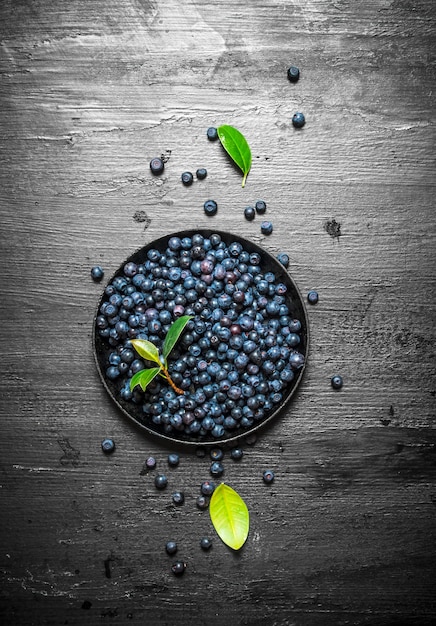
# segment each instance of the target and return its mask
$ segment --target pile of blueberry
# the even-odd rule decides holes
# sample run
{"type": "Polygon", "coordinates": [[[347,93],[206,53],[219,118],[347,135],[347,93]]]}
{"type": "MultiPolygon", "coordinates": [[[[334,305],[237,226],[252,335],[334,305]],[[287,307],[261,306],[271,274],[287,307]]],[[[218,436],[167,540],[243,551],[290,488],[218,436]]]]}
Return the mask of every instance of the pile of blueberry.
{"type": "Polygon", "coordinates": [[[225,242],[220,235],[195,233],[190,236],[170,236],[158,247],[149,247],[139,262],[128,261],[106,287],[96,319],[96,333],[105,349],[103,368],[105,377],[121,404],[139,411],[142,422],[155,432],[181,440],[201,441],[227,439],[248,431],[276,411],[297,379],[305,361],[305,340],[301,320],[296,319],[287,285],[280,278],[280,273],[264,269],[261,253],[247,251],[239,241],[225,242]],[[165,379],[158,377],[143,391],[138,387],[130,390],[130,380],[135,373],[153,365],[138,357],[130,342],[132,338],[147,339],[160,348],[171,324],[182,315],[192,316],[169,358],[169,372],[174,382],[185,394],[179,394],[169,386],[165,379]]]}

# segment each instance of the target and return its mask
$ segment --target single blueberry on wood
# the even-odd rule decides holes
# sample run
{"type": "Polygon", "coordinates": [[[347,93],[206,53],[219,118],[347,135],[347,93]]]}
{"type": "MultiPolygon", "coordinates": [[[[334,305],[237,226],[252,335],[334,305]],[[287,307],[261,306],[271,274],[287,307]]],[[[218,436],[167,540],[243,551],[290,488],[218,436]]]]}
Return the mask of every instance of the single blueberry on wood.
{"type": "Polygon", "coordinates": [[[101,266],[93,266],[91,270],[91,276],[95,281],[99,281],[103,278],[104,274],[104,271],[101,266]]]}
{"type": "Polygon", "coordinates": [[[159,175],[160,174],[164,171],[164,163],[162,159],[158,157],[154,157],[150,162],[150,168],[151,172],[155,175],[159,175]]]}
{"type": "Polygon", "coordinates": [[[292,82],[297,82],[300,76],[300,71],[298,67],[294,66],[290,66],[287,71],[287,75],[289,80],[292,82]]]}
{"type": "Polygon", "coordinates": [[[331,384],[334,389],[338,390],[338,389],[342,388],[343,384],[343,378],[339,375],[334,375],[331,379],[331,384]]]}
{"type": "Polygon", "coordinates": [[[292,119],[292,123],[295,128],[302,128],[305,124],[305,118],[304,114],[300,112],[296,112],[293,116],[292,119]]]}
{"type": "Polygon", "coordinates": [[[310,304],[315,304],[318,302],[319,298],[318,292],[315,290],[311,290],[308,292],[307,299],[310,304]]]}
{"type": "Polygon", "coordinates": [[[113,439],[109,438],[105,438],[102,442],[101,445],[103,452],[108,453],[112,453],[115,449],[115,443],[113,439]]]}

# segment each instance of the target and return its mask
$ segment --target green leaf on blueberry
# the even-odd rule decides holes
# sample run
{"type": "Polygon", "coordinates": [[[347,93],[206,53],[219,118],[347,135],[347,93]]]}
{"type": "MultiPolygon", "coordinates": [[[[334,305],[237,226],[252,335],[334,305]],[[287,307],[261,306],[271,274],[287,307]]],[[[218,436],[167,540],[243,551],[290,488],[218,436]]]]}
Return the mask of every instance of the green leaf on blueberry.
{"type": "Polygon", "coordinates": [[[140,356],[146,360],[157,363],[159,367],[156,367],[144,369],[134,374],[130,381],[130,389],[133,390],[138,384],[144,392],[146,388],[158,374],[164,377],[175,391],[180,394],[184,394],[184,391],[178,388],[172,380],[168,371],[167,358],[180,337],[186,325],[192,317],[186,315],[178,318],[170,327],[164,340],[162,352],[162,357],[157,347],[151,342],[147,340],[137,339],[132,339],[131,343],[140,356]]]}
{"type": "Polygon", "coordinates": [[[219,139],[223,147],[234,162],[241,170],[243,174],[242,187],[245,187],[246,180],[252,164],[252,157],[251,150],[246,139],[240,131],[229,125],[221,125],[217,130],[219,139]]]}

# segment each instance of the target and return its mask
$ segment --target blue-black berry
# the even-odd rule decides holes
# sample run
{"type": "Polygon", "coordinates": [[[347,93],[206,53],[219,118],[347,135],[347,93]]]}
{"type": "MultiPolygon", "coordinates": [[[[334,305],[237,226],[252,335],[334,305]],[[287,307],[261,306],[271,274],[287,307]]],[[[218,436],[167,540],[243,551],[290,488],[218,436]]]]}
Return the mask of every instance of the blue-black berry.
{"type": "Polygon", "coordinates": [[[193,174],[190,172],[183,172],[181,176],[182,183],[186,186],[190,186],[192,184],[193,180],[193,174]]]}
{"type": "Polygon", "coordinates": [[[218,476],[222,475],[224,471],[224,467],[220,461],[215,461],[211,464],[210,469],[210,473],[214,476],[218,476]]]}
{"type": "Polygon", "coordinates": [[[218,139],[218,132],[216,128],[214,127],[209,127],[206,132],[208,140],[214,141],[218,139]]]}
{"type": "Polygon", "coordinates": [[[219,461],[223,459],[224,455],[222,448],[212,448],[210,451],[210,458],[214,461],[219,461]]]}
{"type": "Polygon", "coordinates": [[[207,200],[204,204],[204,210],[206,214],[206,215],[211,216],[215,215],[217,212],[218,207],[216,202],[213,200],[207,200]]]}
{"type": "Polygon", "coordinates": [[[261,224],[261,230],[262,234],[266,235],[270,235],[273,231],[273,226],[272,222],[268,221],[263,221],[261,224]]]}
{"type": "Polygon", "coordinates": [[[341,376],[339,375],[334,375],[331,379],[331,384],[334,389],[338,389],[342,388],[343,384],[343,380],[341,376]]]}
{"type": "Polygon", "coordinates": [[[277,259],[286,269],[289,265],[290,259],[288,254],[284,253],[279,253],[277,256],[277,259]]]}
{"type": "Polygon", "coordinates": [[[182,575],[185,571],[186,567],[186,563],[185,563],[181,561],[177,561],[172,565],[171,569],[174,574],[178,576],[182,575]]]}
{"type": "Polygon", "coordinates": [[[103,278],[104,274],[104,271],[101,266],[93,266],[91,270],[91,276],[95,281],[99,281],[103,278]]]}
{"type": "Polygon", "coordinates": [[[255,211],[254,207],[250,206],[246,206],[244,210],[244,216],[248,221],[252,221],[255,217],[255,211]]]}
{"type": "Polygon", "coordinates": [[[292,119],[292,123],[295,128],[302,128],[305,124],[305,117],[303,113],[299,112],[298,112],[293,115],[292,119]]]}
{"type": "Polygon", "coordinates": [[[196,170],[196,177],[200,180],[202,180],[206,178],[207,174],[207,170],[204,168],[200,168],[196,170]]]}
{"type": "Polygon", "coordinates": [[[185,499],[183,493],[179,491],[177,491],[172,494],[172,500],[174,504],[178,505],[178,506],[183,504],[185,499]]]}
{"type": "Polygon", "coordinates": [[[168,463],[171,467],[175,467],[179,465],[180,460],[179,455],[175,453],[172,453],[168,455],[168,463]]]}
{"type": "Polygon", "coordinates": [[[167,477],[165,475],[161,474],[155,477],[155,487],[160,490],[162,490],[166,488],[168,483],[167,477]]]}
{"type": "Polygon", "coordinates": [[[147,469],[154,469],[156,466],[156,459],[153,457],[151,456],[147,458],[145,462],[145,465],[147,469]]]}
{"type": "Polygon", "coordinates": [[[178,548],[176,541],[171,540],[167,542],[165,548],[166,548],[166,552],[171,555],[176,553],[178,548]]]}
{"type": "Polygon", "coordinates": [[[115,443],[113,439],[109,438],[105,438],[102,442],[101,445],[103,452],[108,453],[112,453],[115,449],[115,443]]]}
{"type": "Polygon", "coordinates": [[[308,292],[307,299],[310,304],[315,304],[318,302],[319,298],[317,291],[313,290],[311,290],[308,292]]]}
{"type": "Polygon", "coordinates": [[[206,551],[210,549],[212,546],[212,541],[211,539],[207,537],[203,537],[200,541],[200,545],[202,549],[206,551]]]}
{"type": "Polygon", "coordinates": [[[266,211],[266,203],[262,200],[258,200],[257,202],[256,200],[255,206],[256,212],[259,214],[264,214],[266,211]]]}
{"type": "Polygon", "coordinates": [[[273,471],[271,470],[265,470],[263,474],[263,479],[265,483],[272,483],[275,477],[275,475],[273,471]]]}
{"type": "Polygon", "coordinates": [[[207,496],[201,495],[197,497],[196,502],[197,507],[202,510],[206,509],[209,505],[209,499],[207,496]]]}
{"type": "Polygon", "coordinates": [[[232,448],[230,455],[232,459],[237,461],[243,458],[243,450],[240,448],[234,448],[233,450],[232,448]]]}
{"type": "Polygon", "coordinates": [[[290,66],[287,71],[287,75],[289,80],[292,82],[297,82],[300,76],[300,71],[298,67],[294,66],[290,66]]]}
{"type": "Polygon", "coordinates": [[[201,484],[200,488],[201,492],[204,496],[210,496],[213,492],[215,488],[215,484],[211,481],[205,481],[201,484]]]}
{"type": "Polygon", "coordinates": [[[157,175],[161,174],[164,170],[164,163],[162,159],[158,157],[154,157],[150,162],[150,166],[151,172],[156,175],[157,175]]]}

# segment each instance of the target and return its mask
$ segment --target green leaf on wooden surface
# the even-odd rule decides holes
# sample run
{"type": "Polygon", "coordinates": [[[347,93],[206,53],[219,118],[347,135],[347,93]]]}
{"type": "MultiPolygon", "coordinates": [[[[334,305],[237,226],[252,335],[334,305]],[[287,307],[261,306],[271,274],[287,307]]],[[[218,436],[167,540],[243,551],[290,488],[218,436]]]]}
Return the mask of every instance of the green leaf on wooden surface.
{"type": "Polygon", "coordinates": [[[161,365],[161,362],[159,356],[159,352],[156,346],[151,342],[147,340],[139,339],[132,339],[131,343],[140,356],[147,360],[155,362],[161,365]]]}
{"type": "Polygon", "coordinates": [[[247,538],[249,530],[249,514],[248,509],[244,501],[235,490],[222,482],[214,491],[211,498],[209,506],[210,518],[215,529],[223,542],[234,550],[239,550],[243,545],[247,538]]]}
{"type": "Polygon", "coordinates": [[[149,369],[142,370],[134,374],[135,375],[131,378],[130,385],[130,389],[132,390],[139,384],[144,392],[149,383],[158,375],[162,368],[151,368],[149,369]]]}
{"type": "Polygon", "coordinates": [[[246,179],[250,170],[252,161],[252,156],[250,148],[245,138],[241,132],[235,128],[229,125],[221,125],[217,130],[221,144],[232,159],[241,170],[243,174],[242,187],[245,186],[246,179]]]}
{"type": "Polygon", "coordinates": [[[165,361],[179,338],[189,320],[192,319],[192,316],[185,315],[187,316],[182,316],[177,319],[173,323],[170,327],[167,333],[164,341],[162,353],[165,361]]]}

